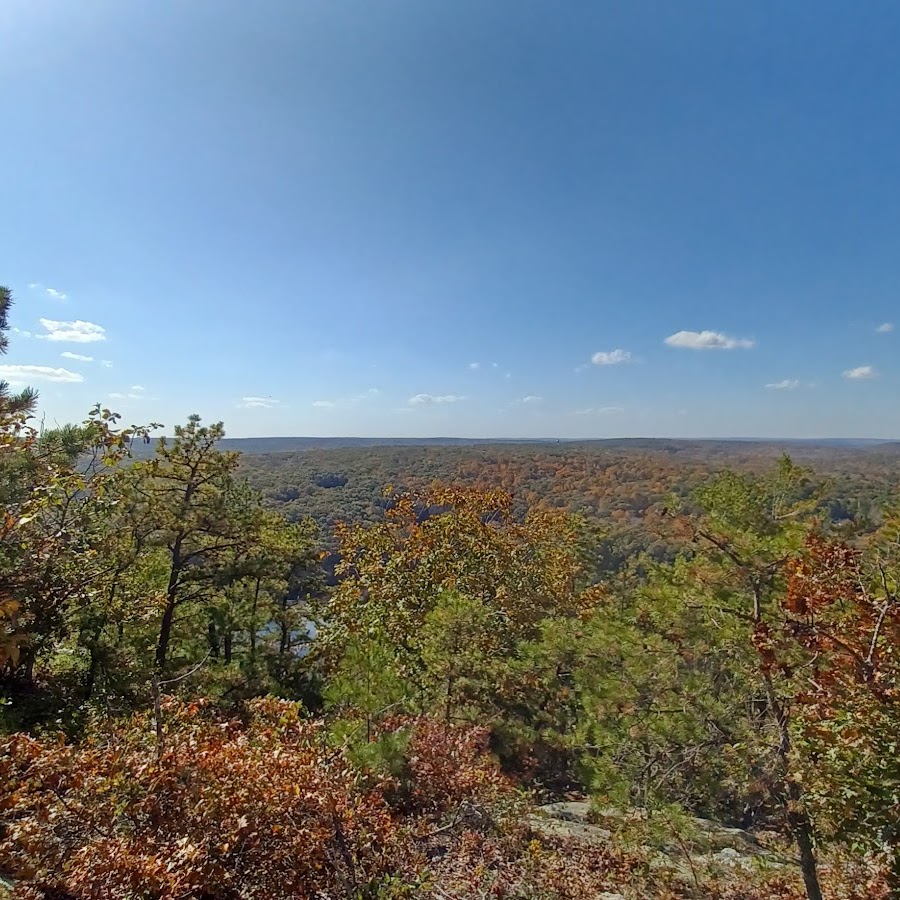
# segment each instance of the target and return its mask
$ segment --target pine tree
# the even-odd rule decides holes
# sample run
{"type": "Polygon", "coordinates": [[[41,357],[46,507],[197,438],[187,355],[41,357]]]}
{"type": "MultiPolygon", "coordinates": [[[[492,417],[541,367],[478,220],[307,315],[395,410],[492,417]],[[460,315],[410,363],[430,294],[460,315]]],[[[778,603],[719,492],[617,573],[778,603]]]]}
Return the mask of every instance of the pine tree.
{"type": "MultiPolygon", "coordinates": [[[[17,394],[10,393],[10,386],[7,382],[0,380],[0,429],[7,431],[14,420],[24,419],[33,414],[37,400],[37,392],[31,388],[25,388],[17,394]]],[[[12,293],[8,287],[0,286],[0,355],[4,355],[8,352],[9,339],[8,335],[9,325],[8,316],[13,303],[12,293]]]]}
{"type": "Polygon", "coordinates": [[[251,537],[246,517],[253,515],[254,508],[235,495],[237,488],[233,475],[238,462],[237,454],[221,452],[216,445],[224,434],[222,423],[202,427],[199,416],[193,414],[186,425],[176,427],[174,440],[160,439],[155,458],[134,466],[131,490],[131,520],[136,533],[143,533],[147,547],[155,549],[165,560],[166,581],[162,589],[162,607],[155,654],[156,667],[165,668],[169,656],[177,612],[185,606],[209,601],[223,585],[222,580],[235,551],[251,537]]]}

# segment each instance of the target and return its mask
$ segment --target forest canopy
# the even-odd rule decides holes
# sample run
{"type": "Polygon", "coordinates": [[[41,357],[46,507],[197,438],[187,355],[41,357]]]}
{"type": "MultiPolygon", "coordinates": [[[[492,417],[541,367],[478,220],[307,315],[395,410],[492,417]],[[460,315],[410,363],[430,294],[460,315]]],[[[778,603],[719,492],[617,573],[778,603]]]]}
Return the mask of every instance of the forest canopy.
{"type": "MultiPolygon", "coordinates": [[[[889,451],[825,451],[772,458],[771,448],[475,447],[362,448],[242,457],[223,448],[224,425],[192,416],[165,438],[156,424],[124,426],[116,412],[98,406],[80,423],[49,430],[36,426],[36,394],[0,386],[0,741],[0,874],[17,896],[34,898],[447,897],[585,898],[598,896],[875,898],[900,896],[900,753],[899,496],[889,451]],[[757,863],[703,846],[698,831],[712,819],[753,849],[757,863]],[[540,810],[555,802],[586,809],[584,824],[551,824],[540,810]]],[[[12,296],[0,291],[0,351],[5,351],[12,296]]]]}

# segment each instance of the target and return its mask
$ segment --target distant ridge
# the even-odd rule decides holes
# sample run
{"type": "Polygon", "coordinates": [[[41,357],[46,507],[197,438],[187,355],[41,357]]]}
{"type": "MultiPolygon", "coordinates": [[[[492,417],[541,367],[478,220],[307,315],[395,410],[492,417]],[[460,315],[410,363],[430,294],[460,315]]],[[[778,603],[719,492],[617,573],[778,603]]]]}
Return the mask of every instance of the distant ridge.
{"type": "Polygon", "coordinates": [[[298,451],[302,450],[386,446],[466,446],[480,444],[511,444],[556,442],[556,438],[549,439],[471,438],[438,437],[418,438],[329,437],[268,437],[264,438],[227,438],[222,441],[223,449],[257,453],[298,451]]]}
{"type": "MultiPolygon", "coordinates": [[[[465,438],[440,436],[423,438],[407,437],[322,437],[298,436],[294,437],[270,437],[226,438],[221,441],[221,449],[251,454],[288,453],[319,450],[377,447],[453,447],[503,445],[549,445],[585,446],[664,451],[674,451],[725,445],[750,444],[788,450],[792,447],[810,449],[881,450],[893,453],[900,452],[900,441],[870,438],[763,438],[741,437],[717,438],[662,438],[628,437],[593,439],[567,438],[465,438]]],[[[144,457],[152,454],[154,444],[135,446],[135,456],[144,457]]]]}

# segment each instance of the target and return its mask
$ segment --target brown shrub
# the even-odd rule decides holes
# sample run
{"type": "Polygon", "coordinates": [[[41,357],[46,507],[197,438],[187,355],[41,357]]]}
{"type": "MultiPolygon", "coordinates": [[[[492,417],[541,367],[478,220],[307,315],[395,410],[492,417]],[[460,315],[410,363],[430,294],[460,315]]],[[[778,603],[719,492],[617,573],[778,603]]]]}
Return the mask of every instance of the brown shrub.
{"type": "Polygon", "coordinates": [[[346,893],[395,869],[402,854],[397,841],[397,825],[378,787],[361,786],[358,776],[341,752],[328,750],[320,723],[300,720],[294,705],[266,699],[252,703],[249,724],[216,721],[201,705],[167,704],[167,738],[159,758],[149,717],[137,716],[75,747],[17,735],[7,742],[0,760],[0,813],[5,824],[0,841],[0,868],[47,892],[63,891],[76,898],[140,896],[153,897],[306,897],[325,892],[346,893]]]}

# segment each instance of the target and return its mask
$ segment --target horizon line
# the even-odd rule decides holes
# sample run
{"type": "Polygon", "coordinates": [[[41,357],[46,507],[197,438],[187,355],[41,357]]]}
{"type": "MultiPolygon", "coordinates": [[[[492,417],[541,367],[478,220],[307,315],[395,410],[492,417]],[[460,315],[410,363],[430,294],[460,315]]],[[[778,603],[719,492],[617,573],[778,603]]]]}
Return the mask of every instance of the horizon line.
{"type": "Polygon", "coordinates": [[[809,442],[826,441],[884,443],[900,442],[899,437],[872,437],[856,436],[844,437],[823,435],[809,437],[732,435],[728,436],[678,436],[624,435],[600,437],[535,436],[523,437],[495,436],[465,436],[443,435],[407,436],[399,435],[385,436],[363,435],[254,435],[235,437],[225,434],[224,440],[364,440],[389,441],[470,441],[504,443],[530,442],[541,443],[631,440],[676,441],[719,441],[752,442],[766,441],[781,442],[809,442]]]}

